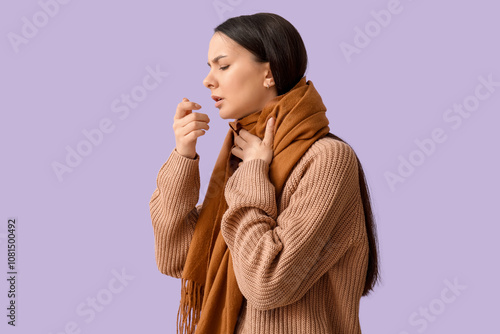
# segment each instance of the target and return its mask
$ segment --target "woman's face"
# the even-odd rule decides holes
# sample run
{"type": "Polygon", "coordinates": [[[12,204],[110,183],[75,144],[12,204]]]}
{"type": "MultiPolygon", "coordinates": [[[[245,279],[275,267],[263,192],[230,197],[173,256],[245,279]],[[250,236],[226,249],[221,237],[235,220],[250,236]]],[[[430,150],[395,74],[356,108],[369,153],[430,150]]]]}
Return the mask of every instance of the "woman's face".
{"type": "Polygon", "coordinates": [[[267,101],[277,96],[277,95],[269,63],[259,63],[254,60],[254,56],[247,50],[241,46],[224,34],[216,32],[210,41],[208,55],[210,70],[203,82],[204,85],[211,90],[211,94],[223,98],[219,107],[219,114],[222,119],[240,119],[255,112],[262,110],[267,101]],[[270,89],[266,89],[269,82],[270,89]]]}

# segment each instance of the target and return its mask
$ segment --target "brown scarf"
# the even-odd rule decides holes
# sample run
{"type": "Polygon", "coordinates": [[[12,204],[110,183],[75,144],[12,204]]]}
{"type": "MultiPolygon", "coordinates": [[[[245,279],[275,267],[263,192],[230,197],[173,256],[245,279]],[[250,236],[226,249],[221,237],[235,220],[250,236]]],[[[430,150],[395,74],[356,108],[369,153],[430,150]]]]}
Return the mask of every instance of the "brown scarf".
{"type": "Polygon", "coordinates": [[[224,189],[228,178],[233,174],[241,160],[230,153],[234,145],[234,137],[242,127],[263,140],[267,121],[272,116],[275,120],[275,128],[273,146],[273,159],[269,167],[270,180],[275,187],[277,201],[280,196],[284,184],[293,167],[314,142],[329,133],[328,120],[326,116],[326,109],[319,94],[312,83],[304,76],[292,90],[269,101],[262,110],[229,123],[230,127],[214,167],[209,184],[187,256],[182,277],[181,300],[177,317],[178,333],[194,333],[196,328],[196,334],[230,334],[234,332],[243,299],[235,277],[232,261],[232,257],[220,231],[221,219],[228,206],[225,200],[224,189]]]}

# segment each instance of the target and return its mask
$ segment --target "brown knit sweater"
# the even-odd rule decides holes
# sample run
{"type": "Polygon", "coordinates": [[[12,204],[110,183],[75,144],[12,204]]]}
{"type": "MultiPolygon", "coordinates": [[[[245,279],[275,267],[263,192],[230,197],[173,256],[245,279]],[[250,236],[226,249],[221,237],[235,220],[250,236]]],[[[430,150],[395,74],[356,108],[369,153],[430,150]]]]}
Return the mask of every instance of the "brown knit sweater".
{"type": "MultiPolygon", "coordinates": [[[[368,247],[355,153],[349,145],[329,137],[324,137],[314,143],[295,166],[285,184],[281,198],[276,199],[275,189],[268,176],[269,167],[264,160],[257,159],[244,162],[228,180],[225,191],[228,208],[221,221],[221,230],[232,255],[236,278],[244,299],[235,333],[283,333],[354,334],[361,333],[359,321],[359,303],[364,288],[368,259],[368,247]]],[[[155,240],[155,254],[159,272],[180,279],[201,204],[197,206],[200,186],[199,155],[192,159],[182,156],[174,149],[158,173],[157,188],[149,201],[155,240]]]]}

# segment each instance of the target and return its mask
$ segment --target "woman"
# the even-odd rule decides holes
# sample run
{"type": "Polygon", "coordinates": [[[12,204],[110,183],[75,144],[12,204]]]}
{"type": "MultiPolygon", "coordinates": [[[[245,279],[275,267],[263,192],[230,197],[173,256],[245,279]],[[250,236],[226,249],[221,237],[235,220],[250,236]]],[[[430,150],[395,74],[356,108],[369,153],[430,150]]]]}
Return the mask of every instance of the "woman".
{"type": "Polygon", "coordinates": [[[216,28],[209,45],[208,55],[210,70],[203,83],[209,89],[223,119],[233,119],[216,162],[203,203],[197,206],[200,184],[198,155],[195,148],[197,139],[209,129],[209,116],[195,111],[202,107],[185,98],[178,105],[174,119],[176,146],[158,173],[157,188],[149,201],[155,240],[155,254],[158,267],[161,273],[182,279],[181,302],[178,315],[178,333],[198,333],[361,333],[359,321],[359,299],[372,290],[378,278],[377,239],[366,180],[357,156],[349,145],[329,131],[326,109],[312,82],[305,79],[307,56],[304,44],[297,30],[281,16],[268,12],[229,18],[216,28]]]}

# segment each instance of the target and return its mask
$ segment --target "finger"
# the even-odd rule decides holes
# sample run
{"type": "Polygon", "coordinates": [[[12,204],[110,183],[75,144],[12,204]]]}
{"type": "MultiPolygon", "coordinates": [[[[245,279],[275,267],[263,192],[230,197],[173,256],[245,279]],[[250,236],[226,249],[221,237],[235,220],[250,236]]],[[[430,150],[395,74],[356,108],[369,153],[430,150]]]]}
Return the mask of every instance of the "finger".
{"type": "Polygon", "coordinates": [[[236,136],[234,139],[234,144],[239,147],[243,147],[246,143],[246,141],[240,136],[236,136]]]}
{"type": "Polygon", "coordinates": [[[208,131],[210,127],[209,126],[206,122],[194,121],[185,125],[183,131],[185,131],[187,135],[188,134],[193,131],[203,130],[208,131]]]}
{"type": "Polygon", "coordinates": [[[243,159],[243,151],[240,147],[236,146],[235,146],[231,149],[231,153],[237,157],[241,159],[243,159]]]}
{"type": "Polygon", "coordinates": [[[210,119],[207,114],[195,112],[190,113],[192,114],[187,115],[181,119],[177,120],[178,125],[182,127],[183,127],[192,122],[204,122],[208,124],[210,121],[210,119]]]}
{"type": "Polygon", "coordinates": [[[274,138],[274,119],[272,116],[268,121],[266,127],[265,135],[264,136],[263,143],[267,146],[272,146],[274,138]]]}
{"type": "Polygon", "coordinates": [[[183,103],[189,101],[187,98],[183,98],[181,102],[177,105],[176,112],[174,116],[174,119],[178,119],[182,118],[188,114],[187,110],[183,107],[183,103]]]}
{"type": "MultiPolygon", "coordinates": [[[[254,142],[261,142],[260,138],[258,136],[254,135],[248,131],[244,129],[241,129],[239,132],[239,137],[243,142],[243,144],[254,142]]],[[[241,145],[240,145],[240,146],[244,147],[241,145]]]]}
{"type": "Polygon", "coordinates": [[[201,108],[202,107],[198,104],[194,102],[189,101],[189,99],[185,98],[183,98],[182,102],[179,103],[177,107],[176,112],[174,116],[174,119],[179,119],[184,117],[189,114],[191,114],[192,110],[196,110],[201,108]]]}
{"type": "Polygon", "coordinates": [[[208,129],[210,120],[207,114],[194,112],[180,119],[174,119],[173,129],[176,131],[181,128],[185,128],[181,131],[191,131],[204,128],[204,129],[208,129]]]}
{"type": "Polygon", "coordinates": [[[245,129],[242,128],[238,133],[238,136],[241,137],[246,137],[248,133],[245,129]]]}

